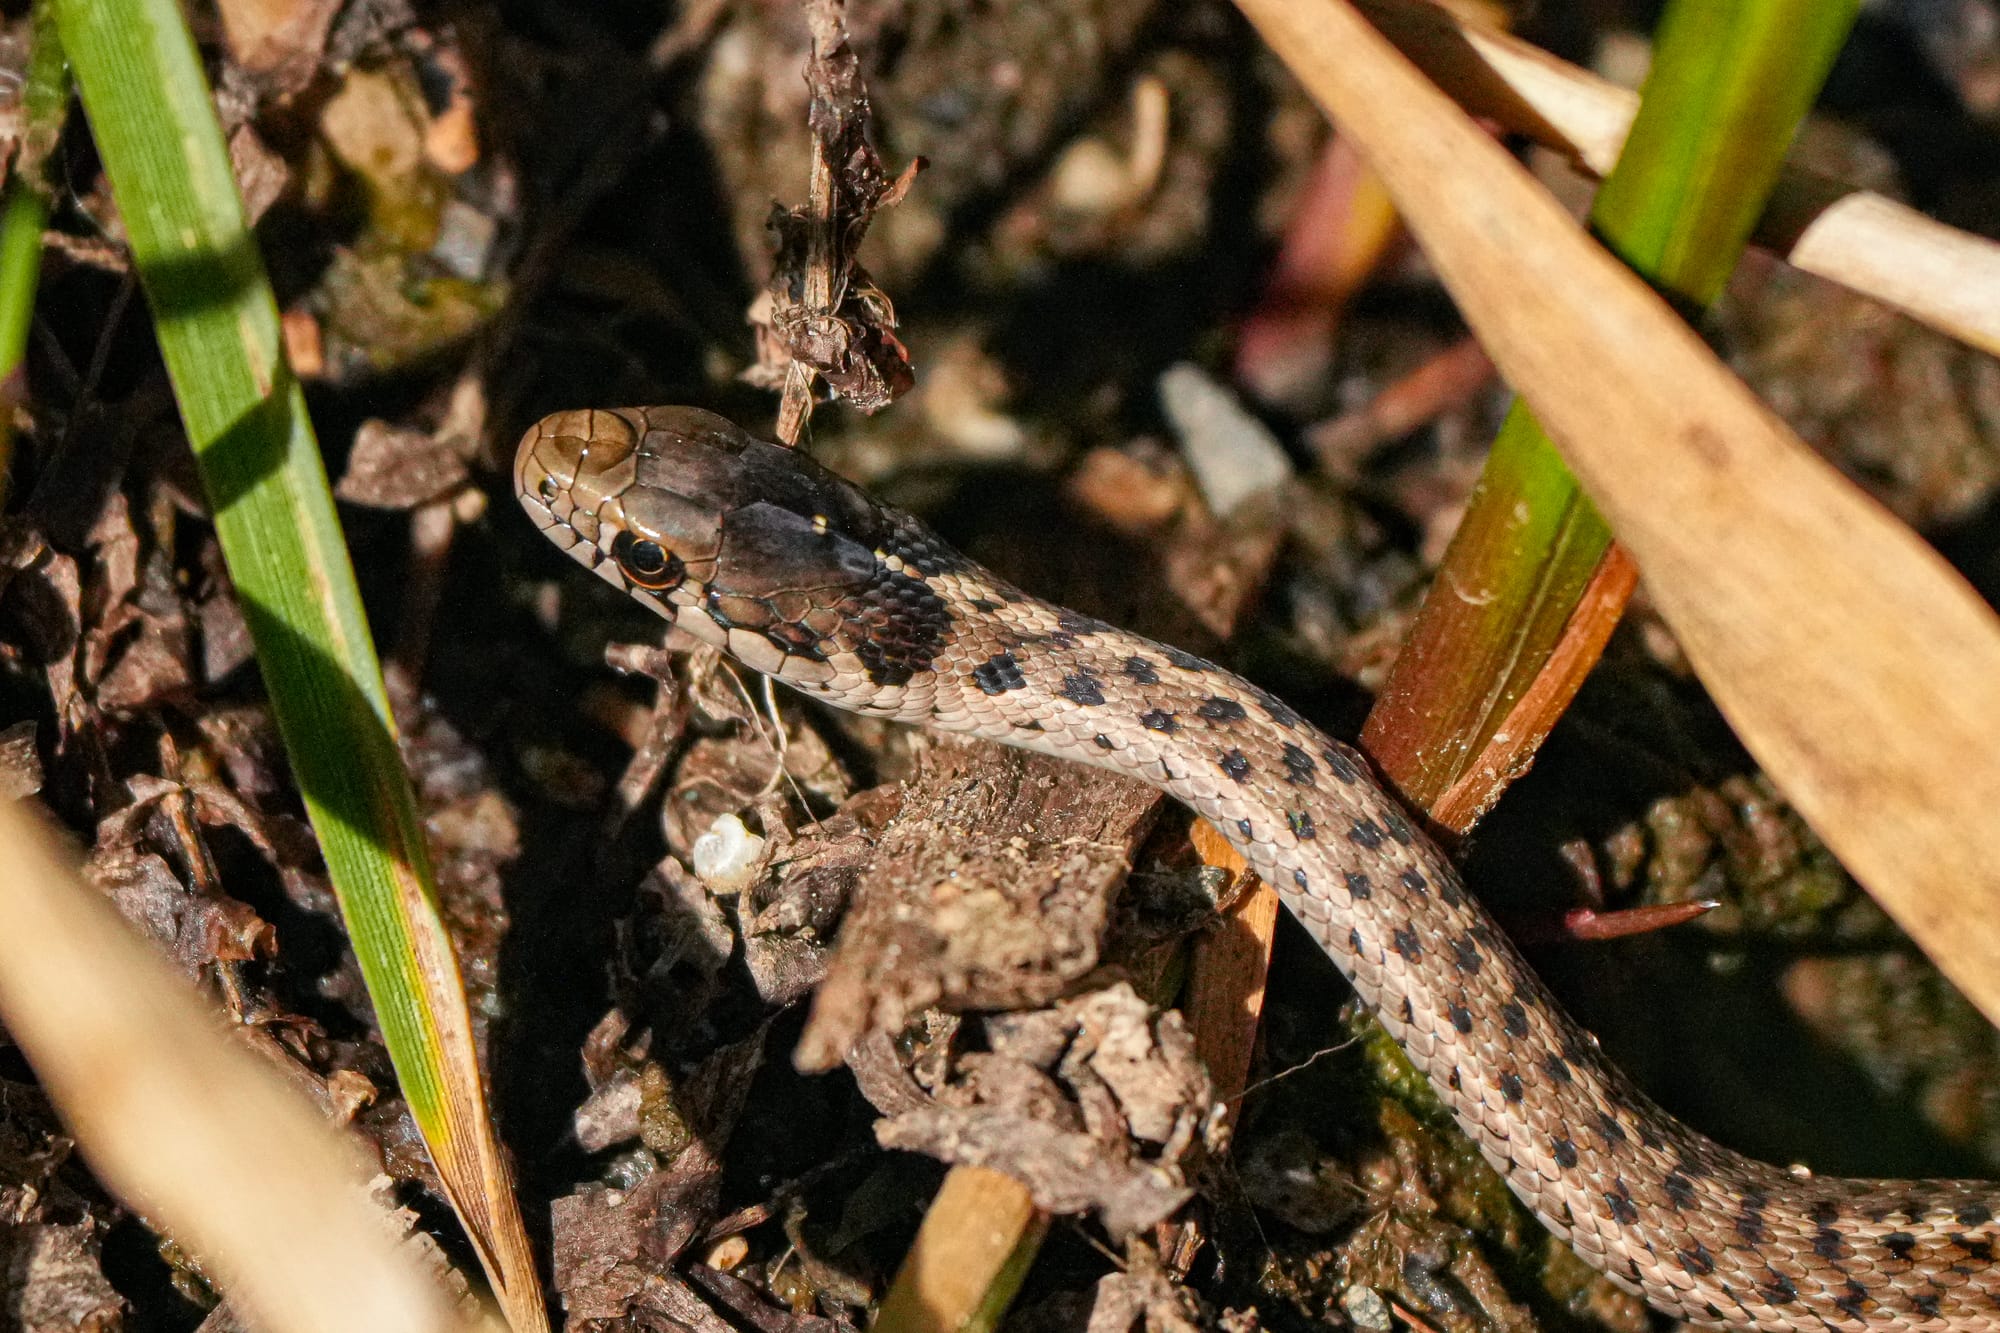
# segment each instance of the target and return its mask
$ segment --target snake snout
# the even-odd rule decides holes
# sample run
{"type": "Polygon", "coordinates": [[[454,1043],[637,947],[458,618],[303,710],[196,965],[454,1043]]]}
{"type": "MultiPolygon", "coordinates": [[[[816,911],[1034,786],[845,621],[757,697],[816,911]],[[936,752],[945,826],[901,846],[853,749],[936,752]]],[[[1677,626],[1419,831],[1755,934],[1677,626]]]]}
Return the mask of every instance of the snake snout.
{"type": "Polygon", "coordinates": [[[559,411],[541,420],[524,435],[517,449],[514,471],[516,494],[540,527],[577,526],[582,515],[594,514],[631,486],[639,430],[624,412],[600,410],[559,411]]]}

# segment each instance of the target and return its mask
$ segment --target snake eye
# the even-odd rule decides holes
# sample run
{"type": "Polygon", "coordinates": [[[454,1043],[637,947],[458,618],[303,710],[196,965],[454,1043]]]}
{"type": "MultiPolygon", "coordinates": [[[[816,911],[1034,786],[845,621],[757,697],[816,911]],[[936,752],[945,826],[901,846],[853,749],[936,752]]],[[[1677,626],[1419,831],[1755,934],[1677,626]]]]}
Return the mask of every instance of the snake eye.
{"type": "Polygon", "coordinates": [[[620,532],[614,540],[612,553],[625,577],[639,587],[654,591],[663,591],[678,586],[685,576],[685,567],[679,557],[669,554],[658,543],[648,539],[636,539],[628,532],[620,532]]]}

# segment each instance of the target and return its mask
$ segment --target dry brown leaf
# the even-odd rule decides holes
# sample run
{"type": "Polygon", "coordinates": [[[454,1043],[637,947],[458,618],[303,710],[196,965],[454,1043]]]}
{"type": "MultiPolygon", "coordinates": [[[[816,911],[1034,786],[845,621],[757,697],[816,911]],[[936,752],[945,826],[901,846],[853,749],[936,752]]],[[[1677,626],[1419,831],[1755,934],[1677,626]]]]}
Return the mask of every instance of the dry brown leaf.
{"type": "Polygon", "coordinates": [[[100,1179],[200,1260],[250,1324],[269,1333],[332,1333],[361,1328],[398,1333],[442,1333],[462,1327],[439,1288],[419,1273],[395,1241],[385,1214],[366,1198],[361,1154],[253,1055],[225,1035],[220,1018],[120,923],[107,905],[63,867],[46,834],[18,803],[0,803],[0,1019],[32,1064],[100,1179]]]}
{"type": "MultiPolygon", "coordinates": [[[[2000,353],[2000,242],[1946,226],[1892,199],[1788,166],[1754,239],[1801,269],[1902,310],[1943,333],[1985,350],[2000,353]]],[[[1474,114],[1487,115],[1570,158],[1599,177],[1615,163],[1638,105],[1638,95],[1507,34],[1456,17],[1424,0],[1365,0],[1361,7],[1377,19],[1400,47],[1474,114]]]]}
{"type": "Polygon", "coordinates": [[[1527,399],[1639,565],[1654,599],[1742,740],[1836,853],[1988,1018],[2000,1019],[2000,860],[1990,854],[2000,795],[2000,620],[1938,554],[1816,456],[1743,386],[1660,299],[1590,239],[1509,155],[1431,84],[1344,0],[1237,0],[1240,7],[1382,176],[1412,229],[1501,371],[1527,399]]]}

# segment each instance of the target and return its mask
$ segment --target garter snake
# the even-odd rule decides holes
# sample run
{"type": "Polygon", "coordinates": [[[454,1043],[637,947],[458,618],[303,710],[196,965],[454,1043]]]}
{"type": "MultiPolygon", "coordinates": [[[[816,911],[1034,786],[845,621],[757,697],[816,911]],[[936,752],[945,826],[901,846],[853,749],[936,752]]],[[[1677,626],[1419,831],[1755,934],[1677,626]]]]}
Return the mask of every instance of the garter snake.
{"type": "Polygon", "coordinates": [[[1028,596],[952,550],[915,519],[882,505],[805,457],[694,408],[560,412],[529,430],[518,449],[514,478],[521,502],[543,533],[600,576],[740,662],[840,708],[994,740],[1120,771],[1156,785],[1214,823],[1277,891],[1431,1082],[1460,1125],[1538,1218],[1586,1260],[1660,1309],[1701,1323],[1764,1330],[1942,1329],[2000,1332],[2000,1186],[1981,1182],[1888,1182],[1822,1178],[1753,1161],[1710,1141],[1661,1110],[1600,1054],[1356,752],[1322,734],[1277,698],[1206,661],[1028,596]]]}

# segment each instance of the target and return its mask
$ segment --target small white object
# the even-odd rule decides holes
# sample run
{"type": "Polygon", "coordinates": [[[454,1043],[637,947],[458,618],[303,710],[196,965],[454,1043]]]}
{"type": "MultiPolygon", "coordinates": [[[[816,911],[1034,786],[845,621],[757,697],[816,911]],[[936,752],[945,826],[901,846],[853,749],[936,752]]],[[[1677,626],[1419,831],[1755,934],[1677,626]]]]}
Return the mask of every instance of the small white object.
{"type": "Polygon", "coordinates": [[[1182,363],[1169,368],[1159,377],[1158,390],[1164,414],[1181,441],[1183,454],[1207,504],[1218,517],[1226,517],[1247,499],[1279,488],[1292,474],[1291,463],[1275,436],[1229,391],[1192,364],[1182,363]]]}
{"type": "Polygon", "coordinates": [[[764,858],[766,839],[750,831],[735,813],[720,815],[705,833],[695,841],[690,853],[691,867],[695,874],[712,892],[723,895],[740,893],[754,882],[764,858]]]}
{"type": "Polygon", "coordinates": [[[1390,1333],[1393,1324],[1388,1304],[1374,1288],[1362,1285],[1355,1285],[1347,1288],[1340,1297],[1343,1310],[1356,1328],[1371,1333],[1390,1333]]]}

